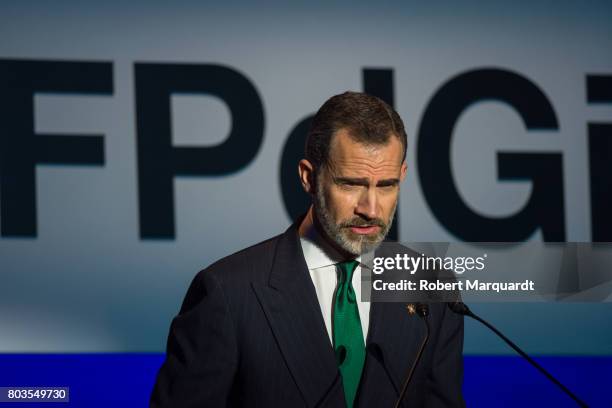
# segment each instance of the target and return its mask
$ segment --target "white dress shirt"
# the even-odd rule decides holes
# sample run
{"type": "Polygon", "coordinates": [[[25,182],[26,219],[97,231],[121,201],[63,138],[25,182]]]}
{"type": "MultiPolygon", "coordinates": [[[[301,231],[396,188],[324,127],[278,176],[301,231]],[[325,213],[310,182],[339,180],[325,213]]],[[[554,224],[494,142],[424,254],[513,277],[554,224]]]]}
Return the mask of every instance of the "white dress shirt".
{"type": "MultiPolygon", "coordinates": [[[[336,265],[344,260],[339,255],[332,247],[323,243],[321,238],[316,233],[312,233],[307,237],[301,237],[300,240],[302,249],[309,272],[316,291],[316,293],[331,344],[333,345],[333,335],[332,331],[334,296],[338,280],[336,265]]],[[[367,337],[369,323],[370,303],[362,301],[362,267],[366,268],[368,266],[361,264],[361,257],[354,259],[360,262],[353,274],[352,283],[355,292],[363,335],[364,343],[367,337]]]]}

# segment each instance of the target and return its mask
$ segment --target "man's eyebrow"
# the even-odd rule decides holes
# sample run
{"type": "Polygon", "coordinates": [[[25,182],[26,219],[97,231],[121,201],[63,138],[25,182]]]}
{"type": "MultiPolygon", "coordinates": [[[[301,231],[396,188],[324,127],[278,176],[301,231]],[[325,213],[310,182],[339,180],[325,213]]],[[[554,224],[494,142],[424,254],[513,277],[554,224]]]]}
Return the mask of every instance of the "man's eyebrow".
{"type": "MultiPolygon", "coordinates": [[[[346,184],[353,185],[368,186],[369,182],[367,178],[362,178],[340,177],[334,177],[334,182],[337,184],[346,184]]],[[[378,181],[377,186],[382,187],[395,185],[399,184],[399,178],[392,178],[390,179],[386,179],[378,181]]]]}
{"type": "Polygon", "coordinates": [[[388,179],[380,180],[377,184],[377,186],[382,187],[387,186],[391,186],[398,185],[400,181],[398,178],[391,178],[393,179],[388,179]]]}

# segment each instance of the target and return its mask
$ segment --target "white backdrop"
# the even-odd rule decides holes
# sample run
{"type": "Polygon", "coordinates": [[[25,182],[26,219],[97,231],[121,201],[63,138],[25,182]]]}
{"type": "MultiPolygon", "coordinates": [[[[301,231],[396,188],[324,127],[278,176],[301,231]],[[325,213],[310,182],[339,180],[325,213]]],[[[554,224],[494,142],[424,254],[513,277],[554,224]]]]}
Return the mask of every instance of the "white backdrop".
{"type": "MultiPolygon", "coordinates": [[[[555,131],[527,132],[518,114],[502,102],[484,102],[471,106],[461,117],[453,134],[452,169],[462,198],[481,214],[502,216],[517,212],[529,198],[530,182],[500,182],[497,178],[496,151],[562,152],[563,160],[567,240],[588,242],[591,238],[587,136],[587,122],[612,122],[612,104],[595,106],[586,102],[586,74],[612,74],[612,8],[604,2],[480,3],[447,1],[429,9],[418,2],[341,3],[309,2],[290,6],[280,1],[259,5],[229,0],[213,6],[200,2],[38,2],[15,1],[0,5],[0,59],[101,61],[112,63],[114,93],[107,96],[38,94],[34,101],[35,133],[104,134],[105,163],[101,166],[37,165],[37,236],[33,238],[0,237],[0,352],[162,351],[171,317],[177,312],[188,283],[197,271],[221,257],[283,231],[291,222],[283,205],[279,181],[279,168],[283,145],[292,128],[330,96],[348,89],[361,90],[363,68],[392,68],[396,108],[404,119],[409,137],[408,156],[409,173],[401,193],[399,237],[404,241],[451,241],[456,239],[436,220],[422,194],[415,164],[416,136],[421,117],[433,94],[449,79],[468,70],[493,67],[517,72],[534,82],[552,102],[560,127],[555,131]],[[139,235],[134,62],[222,64],[243,73],[257,89],[264,108],[264,140],[255,158],[237,173],[213,177],[178,177],[175,181],[175,240],[142,240],[139,235]]],[[[612,354],[611,304],[563,305],[475,305],[475,309],[532,353],[561,354],[612,354]]],[[[173,144],[207,146],[222,142],[230,130],[231,114],[220,99],[201,95],[172,97],[173,144]]],[[[466,353],[505,353],[507,348],[471,322],[466,327],[466,353]]]]}

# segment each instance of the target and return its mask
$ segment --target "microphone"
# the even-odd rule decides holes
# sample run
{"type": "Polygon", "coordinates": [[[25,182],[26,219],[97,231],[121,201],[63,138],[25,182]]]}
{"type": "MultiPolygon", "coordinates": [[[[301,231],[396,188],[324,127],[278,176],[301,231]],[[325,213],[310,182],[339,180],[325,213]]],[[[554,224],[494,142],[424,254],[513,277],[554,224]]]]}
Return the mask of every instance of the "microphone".
{"type": "Polygon", "coordinates": [[[416,313],[423,319],[426,329],[426,334],[418,351],[417,355],[403,384],[402,389],[394,407],[399,408],[404,397],[416,367],[422,355],[430,334],[429,322],[427,318],[429,314],[429,308],[427,303],[418,303],[416,304],[407,304],[406,306],[408,314],[412,315],[416,313]]]}
{"type": "Polygon", "coordinates": [[[581,407],[589,407],[585,402],[581,400],[559,381],[515,344],[492,325],[472,312],[467,305],[457,300],[456,302],[448,303],[448,307],[454,312],[461,315],[470,317],[482,323],[501,338],[513,349],[530,363],[551,381],[558,386],[581,407]]]}

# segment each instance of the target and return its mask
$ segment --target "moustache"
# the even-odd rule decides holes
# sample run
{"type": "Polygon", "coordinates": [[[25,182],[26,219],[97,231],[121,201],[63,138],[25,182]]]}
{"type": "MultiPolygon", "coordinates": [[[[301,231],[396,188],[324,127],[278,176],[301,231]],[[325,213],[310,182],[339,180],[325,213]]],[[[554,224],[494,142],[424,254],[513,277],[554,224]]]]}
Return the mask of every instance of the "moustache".
{"type": "Polygon", "coordinates": [[[377,226],[384,230],[387,225],[383,220],[377,218],[368,220],[361,218],[357,217],[350,220],[343,222],[339,224],[339,228],[361,227],[372,226],[377,226]]]}

